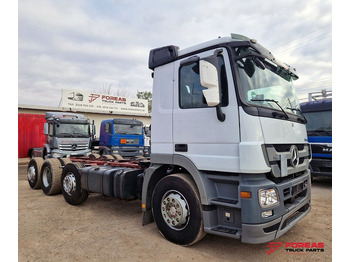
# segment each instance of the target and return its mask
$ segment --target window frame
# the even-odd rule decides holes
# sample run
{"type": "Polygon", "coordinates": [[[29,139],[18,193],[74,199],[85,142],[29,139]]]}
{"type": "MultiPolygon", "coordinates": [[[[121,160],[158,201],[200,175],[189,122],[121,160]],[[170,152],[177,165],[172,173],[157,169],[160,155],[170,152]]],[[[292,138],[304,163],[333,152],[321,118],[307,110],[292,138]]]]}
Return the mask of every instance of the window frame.
{"type": "MultiPolygon", "coordinates": [[[[219,76],[220,90],[220,106],[223,107],[227,107],[229,104],[229,96],[227,70],[225,60],[225,58],[223,54],[219,54],[221,55],[218,55],[220,71],[218,72],[219,76]],[[227,90],[223,90],[223,86],[225,89],[227,90]],[[225,77],[224,79],[222,78],[225,77]]],[[[203,104],[206,106],[194,107],[195,106],[184,107],[183,103],[180,102],[184,101],[182,99],[182,90],[181,92],[182,85],[181,87],[182,77],[181,70],[183,67],[193,65],[197,63],[198,69],[199,67],[199,60],[189,64],[184,64],[179,66],[178,71],[178,105],[180,109],[195,109],[212,108],[206,104],[203,104]]],[[[202,99],[206,100],[205,99],[203,93],[202,94],[202,99]]],[[[198,72],[198,80],[199,78],[200,74],[198,72]]],[[[204,90],[205,88],[200,85],[203,89],[204,90]]]]}

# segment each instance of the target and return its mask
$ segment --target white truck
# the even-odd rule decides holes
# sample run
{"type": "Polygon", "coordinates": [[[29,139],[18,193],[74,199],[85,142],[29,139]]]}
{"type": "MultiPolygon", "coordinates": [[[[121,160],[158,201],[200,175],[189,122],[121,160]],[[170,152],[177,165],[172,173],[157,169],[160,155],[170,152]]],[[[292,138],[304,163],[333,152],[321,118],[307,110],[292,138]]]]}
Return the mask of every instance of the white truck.
{"type": "Polygon", "coordinates": [[[46,137],[46,142],[42,148],[32,148],[30,151],[32,157],[55,158],[74,156],[88,156],[91,152],[91,138],[92,138],[89,119],[87,119],[81,114],[58,112],[46,112],[45,117],[47,122],[44,125],[44,133],[46,137]]]}
{"type": "Polygon", "coordinates": [[[162,235],[171,242],[186,246],[197,242],[207,233],[238,239],[246,243],[264,243],[278,238],[309,213],[311,206],[311,186],[308,166],[311,159],[311,151],[308,143],[304,117],[300,112],[298,100],[292,82],[298,78],[295,69],[275,59],[273,55],[255,40],[234,33],[229,37],[224,37],[182,50],[175,46],[167,46],[150,50],[149,65],[154,80],[152,98],[152,145],[151,160],[148,167],[144,163],[138,168],[111,162],[101,165],[77,159],[65,166],[62,172],[62,192],[66,201],[76,206],[86,200],[89,192],[95,192],[122,199],[141,199],[144,226],[154,221],[162,235]]]}

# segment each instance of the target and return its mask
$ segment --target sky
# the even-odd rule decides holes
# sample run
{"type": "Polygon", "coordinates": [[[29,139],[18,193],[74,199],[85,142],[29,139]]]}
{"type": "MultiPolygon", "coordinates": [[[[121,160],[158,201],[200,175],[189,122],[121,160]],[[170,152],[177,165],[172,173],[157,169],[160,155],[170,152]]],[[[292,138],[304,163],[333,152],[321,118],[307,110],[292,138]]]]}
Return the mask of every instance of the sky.
{"type": "Polygon", "coordinates": [[[104,93],[109,87],[112,94],[122,93],[129,97],[135,97],[138,91],[152,91],[151,71],[148,67],[148,56],[151,49],[167,45],[176,45],[181,49],[233,33],[242,34],[255,39],[273,53],[276,58],[296,68],[300,78],[295,83],[297,94],[301,101],[311,92],[317,92],[323,89],[332,90],[332,0],[310,0],[306,1],[278,0],[261,1],[257,0],[195,0],[189,1],[179,0],[175,1],[159,0],[148,1],[98,0],[18,0],[18,104],[50,106],[59,107],[62,89],[104,93]]]}

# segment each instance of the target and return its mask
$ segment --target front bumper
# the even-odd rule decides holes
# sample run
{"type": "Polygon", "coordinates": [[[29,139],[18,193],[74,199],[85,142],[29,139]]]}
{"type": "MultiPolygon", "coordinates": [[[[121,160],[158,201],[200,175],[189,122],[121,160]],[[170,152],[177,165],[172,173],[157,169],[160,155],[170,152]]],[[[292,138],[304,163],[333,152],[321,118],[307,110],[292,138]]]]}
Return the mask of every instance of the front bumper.
{"type": "Polygon", "coordinates": [[[261,209],[254,205],[255,200],[251,202],[249,207],[243,212],[241,241],[247,243],[263,243],[274,240],[284,234],[309,213],[311,209],[311,182],[310,173],[308,170],[301,176],[288,181],[273,185],[278,191],[280,201],[279,205],[271,208],[261,209]],[[249,215],[253,213],[255,218],[258,218],[262,211],[266,211],[271,209],[274,215],[269,218],[261,218],[260,222],[259,220],[254,221],[249,215]]]}
{"type": "Polygon", "coordinates": [[[313,158],[313,160],[311,162],[309,167],[310,167],[312,177],[326,177],[331,178],[332,176],[332,159],[324,158],[313,158]]]}
{"type": "Polygon", "coordinates": [[[59,150],[55,149],[50,152],[50,155],[55,158],[63,157],[74,156],[89,156],[87,155],[91,154],[91,149],[82,150],[74,151],[59,150]]]}
{"type": "Polygon", "coordinates": [[[242,224],[242,236],[241,241],[245,243],[252,243],[256,244],[271,241],[279,237],[285,233],[303,218],[309,213],[311,209],[310,200],[306,200],[302,203],[300,208],[296,210],[292,210],[281,217],[272,221],[262,224],[242,224]]]}

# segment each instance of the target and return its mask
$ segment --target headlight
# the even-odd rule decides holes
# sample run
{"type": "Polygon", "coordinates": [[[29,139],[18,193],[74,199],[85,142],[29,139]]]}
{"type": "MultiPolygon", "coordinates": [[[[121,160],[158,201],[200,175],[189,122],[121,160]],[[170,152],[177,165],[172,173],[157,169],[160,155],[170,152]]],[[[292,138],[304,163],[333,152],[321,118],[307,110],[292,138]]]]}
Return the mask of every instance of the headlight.
{"type": "Polygon", "coordinates": [[[279,204],[279,199],[277,191],[274,189],[263,189],[259,190],[259,203],[262,208],[266,208],[274,206],[279,204]]]}

